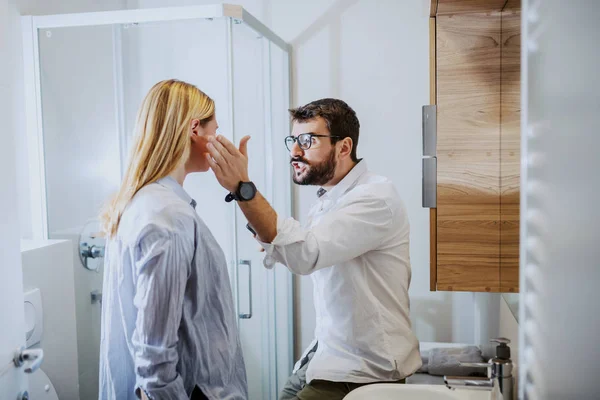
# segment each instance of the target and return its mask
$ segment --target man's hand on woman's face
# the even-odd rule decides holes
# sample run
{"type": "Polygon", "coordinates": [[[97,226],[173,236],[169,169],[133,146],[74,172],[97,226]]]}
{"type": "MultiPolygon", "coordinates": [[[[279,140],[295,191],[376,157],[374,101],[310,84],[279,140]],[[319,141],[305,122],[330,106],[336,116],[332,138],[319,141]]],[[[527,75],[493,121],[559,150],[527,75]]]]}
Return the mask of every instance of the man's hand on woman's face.
{"type": "Polygon", "coordinates": [[[209,164],[219,182],[223,187],[231,192],[235,192],[238,188],[240,182],[249,182],[248,171],[247,143],[250,139],[250,135],[242,138],[239,145],[239,149],[235,147],[233,143],[220,134],[219,136],[210,138],[207,147],[210,153],[206,155],[209,164]]]}

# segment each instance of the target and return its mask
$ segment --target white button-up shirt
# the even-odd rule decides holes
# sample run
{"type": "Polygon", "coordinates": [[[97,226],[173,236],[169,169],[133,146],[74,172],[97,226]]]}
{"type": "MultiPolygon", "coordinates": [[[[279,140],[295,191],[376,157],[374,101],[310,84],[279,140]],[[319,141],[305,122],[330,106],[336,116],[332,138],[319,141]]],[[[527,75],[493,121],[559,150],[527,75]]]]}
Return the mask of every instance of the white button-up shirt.
{"type": "Polygon", "coordinates": [[[269,269],[277,262],[284,263],[292,273],[313,276],[316,317],[315,339],[309,349],[318,341],[318,348],[307,369],[307,382],[316,379],[333,381],[362,383],[400,380],[414,373],[421,365],[418,342],[411,328],[408,290],[411,278],[409,251],[409,223],[405,207],[391,181],[368,171],[365,161],[360,161],[340,183],[320,197],[310,212],[306,228],[294,219],[278,219],[277,235],[271,244],[261,243],[266,251],[264,264],[269,269]]]}

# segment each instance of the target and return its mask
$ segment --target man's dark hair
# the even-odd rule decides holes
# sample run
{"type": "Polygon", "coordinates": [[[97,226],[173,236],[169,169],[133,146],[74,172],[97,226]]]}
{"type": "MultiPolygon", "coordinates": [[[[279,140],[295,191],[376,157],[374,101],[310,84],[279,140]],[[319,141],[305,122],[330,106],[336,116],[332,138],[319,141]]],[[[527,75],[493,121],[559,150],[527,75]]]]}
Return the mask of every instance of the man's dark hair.
{"type": "Polygon", "coordinates": [[[341,100],[330,98],[317,100],[300,107],[288,110],[293,121],[304,122],[320,117],[325,120],[329,131],[332,136],[337,136],[340,138],[331,138],[333,144],[342,139],[348,137],[352,139],[353,145],[351,152],[351,157],[354,162],[358,162],[357,153],[357,149],[359,136],[360,124],[355,112],[348,104],[341,100]]]}

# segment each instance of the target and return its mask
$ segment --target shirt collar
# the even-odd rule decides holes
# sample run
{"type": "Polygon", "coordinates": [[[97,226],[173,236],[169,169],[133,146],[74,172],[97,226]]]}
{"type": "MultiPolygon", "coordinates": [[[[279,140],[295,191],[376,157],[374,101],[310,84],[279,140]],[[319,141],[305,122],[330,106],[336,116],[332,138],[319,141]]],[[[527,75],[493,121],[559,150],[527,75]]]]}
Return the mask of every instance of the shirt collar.
{"type": "Polygon", "coordinates": [[[338,198],[348,191],[356,182],[367,170],[367,164],[365,160],[360,160],[347,174],[344,178],[329,191],[325,191],[325,189],[321,188],[318,190],[317,195],[320,198],[325,198],[329,199],[334,200],[338,198]]]}
{"type": "Polygon", "coordinates": [[[195,209],[197,203],[196,202],[174,178],[170,176],[165,176],[155,182],[165,187],[170,189],[179,197],[188,204],[189,204],[195,209]]]}

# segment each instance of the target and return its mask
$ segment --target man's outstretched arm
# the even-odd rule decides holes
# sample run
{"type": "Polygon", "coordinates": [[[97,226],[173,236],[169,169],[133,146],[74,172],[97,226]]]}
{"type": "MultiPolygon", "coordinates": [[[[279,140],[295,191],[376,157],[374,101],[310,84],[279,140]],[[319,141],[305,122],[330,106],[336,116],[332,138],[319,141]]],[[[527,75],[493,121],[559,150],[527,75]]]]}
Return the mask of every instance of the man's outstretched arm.
{"type": "MultiPolygon", "coordinates": [[[[250,138],[248,135],[241,139],[239,149],[223,136],[209,138],[208,147],[210,154],[206,156],[210,166],[220,184],[226,189],[233,193],[237,190],[240,182],[246,182],[250,181],[248,174],[247,142],[250,138]]],[[[249,201],[237,202],[250,224],[256,232],[259,240],[265,243],[271,243],[275,238],[277,234],[277,213],[263,196],[257,191],[255,198],[249,201]]]]}

